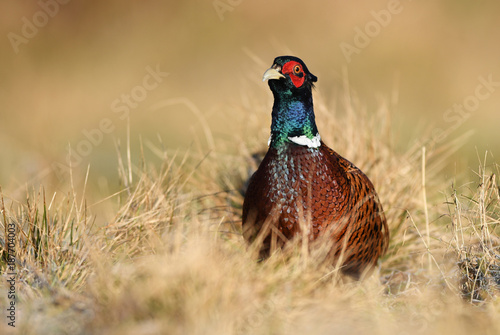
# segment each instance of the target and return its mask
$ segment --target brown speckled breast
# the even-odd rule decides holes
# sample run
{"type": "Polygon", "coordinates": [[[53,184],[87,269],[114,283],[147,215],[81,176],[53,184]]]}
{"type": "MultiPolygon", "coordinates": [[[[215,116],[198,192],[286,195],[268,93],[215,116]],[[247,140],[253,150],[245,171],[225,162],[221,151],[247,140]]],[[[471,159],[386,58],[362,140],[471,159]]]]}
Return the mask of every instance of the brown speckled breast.
{"type": "Polygon", "coordinates": [[[297,236],[306,236],[310,240],[315,240],[320,236],[330,236],[333,242],[332,254],[338,258],[342,254],[344,272],[358,278],[362,271],[375,265],[378,258],[384,254],[388,246],[389,234],[384,214],[376,193],[370,180],[355,166],[322,143],[318,149],[289,143],[278,149],[270,148],[255,174],[251,177],[243,205],[243,235],[248,242],[254,242],[260,233],[262,236],[261,257],[267,257],[273,247],[282,247],[285,242],[297,236]]]}

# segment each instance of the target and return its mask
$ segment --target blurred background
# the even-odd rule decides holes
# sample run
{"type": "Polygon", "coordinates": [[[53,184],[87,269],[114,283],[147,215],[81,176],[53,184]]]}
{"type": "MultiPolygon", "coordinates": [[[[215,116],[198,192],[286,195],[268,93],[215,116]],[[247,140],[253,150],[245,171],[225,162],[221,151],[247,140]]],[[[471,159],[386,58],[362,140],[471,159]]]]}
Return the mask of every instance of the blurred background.
{"type": "MultiPolygon", "coordinates": [[[[449,175],[477,169],[479,157],[487,150],[494,155],[499,153],[500,85],[499,1],[394,1],[331,1],[327,2],[223,0],[189,1],[123,1],[41,0],[37,1],[4,1],[1,6],[0,104],[0,184],[4,193],[22,199],[26,189],[38,184],[67,193],[69,162],[80,184],[90,164],[89,186],[103,198],[118,187],[116,144],[125,148],[129,131],[133,159],[141,158],[141,145],[157,147],[170,153],[211,149],[238,152],[238,144],[218,148],[216,143],[232,141],[247,125],[253,107],[267,110],[261,132],[245,133],[265,145],[268,136],[272,98],[267,86],[261,82],[262,75],[277,55],[292,54],[302,58],[319,79],[316,92],[331,101],[348,89],[370,110],[388,104],[392,112],[392,134],[396,149],[403,151],[414,143],[445,132],[447,142],[472,130],[467,143],[450,161],[449,175]]],[[[320,132],[328,132],[318,120],[320,132]]]]}

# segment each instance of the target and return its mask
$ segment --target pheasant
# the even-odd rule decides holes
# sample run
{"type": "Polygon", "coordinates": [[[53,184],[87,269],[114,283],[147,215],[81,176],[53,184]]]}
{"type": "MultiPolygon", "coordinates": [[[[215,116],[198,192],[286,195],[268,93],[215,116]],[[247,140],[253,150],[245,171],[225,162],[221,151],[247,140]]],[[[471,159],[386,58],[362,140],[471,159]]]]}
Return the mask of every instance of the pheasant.
{"type": "Polygon", "coordinates": [[[263,81],[267,81],[274,97],[272,112],[271,134],[268,144],[269,148],[260,165],[249,181],[243,204],[242,223],[243,236],[250,243],[262,243],[259,247],[261,259],[267,257],[275,248],[282,247],[293,238],[306,238],[311,242],[321,237],[326,238],[332,245],[330,252],[336,265],[341,264],[342,273],[358,278],[366,271],[370,271],[376,264],[378,259],[386,252],[389,240],[389,232],[384,213],[372,183],[362,171],[323,143],[317,129],[313,107],[312,90],[317,79],[308,69],[301,59],[291,56],[276,57],[273,64],[264,74],[263,81]]]}

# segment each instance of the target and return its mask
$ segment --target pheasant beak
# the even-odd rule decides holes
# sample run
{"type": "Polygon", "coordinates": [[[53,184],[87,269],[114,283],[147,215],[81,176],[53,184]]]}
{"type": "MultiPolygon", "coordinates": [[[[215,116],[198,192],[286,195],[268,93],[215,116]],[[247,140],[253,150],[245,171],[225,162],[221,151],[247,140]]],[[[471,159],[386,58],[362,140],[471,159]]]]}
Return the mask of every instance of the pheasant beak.
{"type": "Polygon", "coordinates": [[[269,80],[274,79],[278,79],[286,77],[278,71],[282,70],[280,69],[282,68],[276,65],[273,65],[272,67],[267,70],[266,71],[263,76],[263,82],[269,80]]]}

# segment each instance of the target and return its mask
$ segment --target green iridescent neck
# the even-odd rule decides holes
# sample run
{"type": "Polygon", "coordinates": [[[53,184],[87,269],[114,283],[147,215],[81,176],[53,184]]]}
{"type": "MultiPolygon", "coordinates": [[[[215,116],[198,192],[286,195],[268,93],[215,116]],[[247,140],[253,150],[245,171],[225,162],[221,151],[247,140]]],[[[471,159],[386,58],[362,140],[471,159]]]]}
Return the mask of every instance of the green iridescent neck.
{"type": "Polygon", "coordinates": [[[312,98],[312,93],[298,96],[294,96],[291,94],[285,94],[290,92],[280,92],[274,95],[275,99],[272,112],[271,139],[270,147],[277,148],[287,143],[293,142],[289,139],[292,138],[304,136],[312,140],[318,133],[315,120],[312,98]]]}

